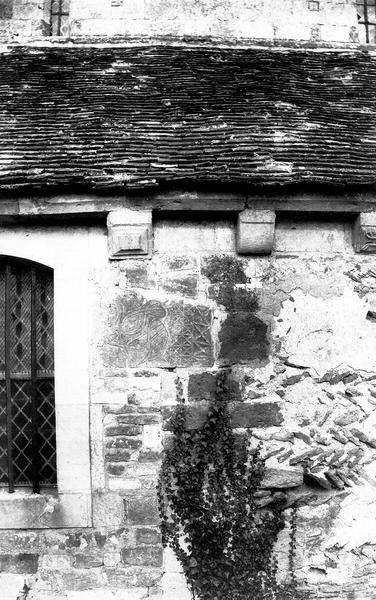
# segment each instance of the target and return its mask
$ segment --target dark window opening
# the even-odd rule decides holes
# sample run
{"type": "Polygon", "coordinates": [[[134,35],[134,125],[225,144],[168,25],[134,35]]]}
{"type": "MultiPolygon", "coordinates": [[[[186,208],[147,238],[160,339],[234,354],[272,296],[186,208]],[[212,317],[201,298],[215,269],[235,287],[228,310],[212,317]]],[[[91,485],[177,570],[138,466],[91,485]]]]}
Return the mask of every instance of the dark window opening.
{"type": "Polygon", "coordinates": [[[70,0],[51,0],[51,36],[64,36],[68,35],[69,31],[69,10],[70,0]]]}
{"type": "Polygon", "coordinates": [[[376,0],[357,0],[356,3],[358,18],[359,25],[361,25],[360,30],[360,41],[365,43],[376,44],[376,0]]]}
{"type": "Polygon", "coordinates": [[[53,281],[53,271],[38,264],[6,257],[0,257],[0,485],[8,487],[9,492],[13,492],[15,487],[22,486],[32,487],[34,493],[38,493],[41,486],[56,486],[56,441],[54,383],[53,281]]]}

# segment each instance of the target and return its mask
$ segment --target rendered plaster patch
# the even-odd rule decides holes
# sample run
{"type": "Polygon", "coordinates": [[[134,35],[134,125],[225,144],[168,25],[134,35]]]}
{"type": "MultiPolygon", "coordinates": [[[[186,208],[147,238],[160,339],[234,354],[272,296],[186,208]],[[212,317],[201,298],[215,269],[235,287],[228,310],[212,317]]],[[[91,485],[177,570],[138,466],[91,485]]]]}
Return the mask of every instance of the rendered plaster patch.
{"type": "Polygon", "coordinates": [[[368,309],[366,301],[360,300],[356,293],[346,290],[341,297],[326,299],[316,298],[297,290],[284,303],[275,330],[275,337],[281,340],[281,353],[291,362],[314,369],[318,375],[322,375],[329,370],[344,364],[354,369],[372,372],[376,370],[376,333],[374,324],[366,319],[368,309]]]}
{"type": "Polygon", "coordinates": [[[325,542],[331,546],[337,545],[342,548],[345,547],[348,552],[366,544],[376,544],[376,513],[375,509],[376,499],[376,486],[373,482],[360,486],[353,486],[351,495],[347,496],[341,504],[341,508],[330,534],[330,538],[325,542]]]}

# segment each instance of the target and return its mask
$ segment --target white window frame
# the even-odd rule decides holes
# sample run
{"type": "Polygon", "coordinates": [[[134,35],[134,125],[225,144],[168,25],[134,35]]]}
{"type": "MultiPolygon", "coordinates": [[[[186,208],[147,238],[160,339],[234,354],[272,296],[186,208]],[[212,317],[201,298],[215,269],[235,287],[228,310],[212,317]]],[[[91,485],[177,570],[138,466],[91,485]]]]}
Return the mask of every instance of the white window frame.
{"type": "Polygon", "coordinates": [[[0,529],[18,529],[80,527],[90,527],[92,523],[89,420],[89,330],[90,300],[89,275],[92,259],[90,248],[90,229],[82,227],[47,227],[41,226],[0,227],[0,254],[37,262],[52,268],[54,274],[55,393],[57,462],[57,490],[42,489],[40,494],[32,494],[31,490],[18,489],[12,495],[5,489],[0,492],[0,529]]]}

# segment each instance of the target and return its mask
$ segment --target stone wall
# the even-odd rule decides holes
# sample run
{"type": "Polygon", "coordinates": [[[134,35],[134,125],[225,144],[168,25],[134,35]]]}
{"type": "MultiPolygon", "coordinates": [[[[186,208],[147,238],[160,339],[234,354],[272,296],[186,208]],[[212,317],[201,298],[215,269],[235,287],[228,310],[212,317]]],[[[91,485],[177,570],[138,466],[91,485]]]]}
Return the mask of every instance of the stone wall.
{"type": "Polygon", "coordinates": [[[218,36],[228,38],[247,38],[319,40],[347,42],[353,41],[353,32],[357,25],[356,14],[353,2],[336,0],[322,0],[315,2],[304,0],[286,0],[279,2],[272,0],[178,0],[113,0],[99,4],[96,0],[72,0],[71,9],[71,30],[73,35],[125,35],[138,35],[142,34],[157,35],[218,36]]]}
{"type": "Polygon", "coordinates": [[[48,35],[49,27],[49,2],[42,0],[0,0],[0,39],[12,39],[16,40],[33,37],[40,37],[44,35],[48,35]]]}
{"type": "MultiPolygon", "coordinates": [[[[338,42],[345,43],[358,41],[358,26],[354,0],[286,0],[279,2],[270,0],[145,0],[70,0],[70,35],[75,36],[218,36],[226,39],[247,38],[338,42]]],[[[49,1],[39,2],[35,0],[0,0],[0,36],[13,38],[48,35],[49,11],[49,1]]]]}
{"type": "MultiPolygon", "coordinates": [[[[8,600],[128,600],[189,598],[180,569],[170,552],[161,553],[155,486],[165,441],[169,434],[169,418],[175,406],[175,377],[182,378],[189,408],[188,427],[200,427],[214,387],[214,375],[220,367],[230,367],[231,411],[235,429],[251,429],[255,446],[261,439],[268,467],[259,501],[261,507],[283,497],[288,518],[293,504],[298,505],[298,577],[316,591],[315,599],[372,600],[376,581],[375,463],[376,347],[376,270],[373,256],[355,255],[351,242],[351,223],[339,219],[315,221],[307,215],[304,219],[278,219],[274,252],[271,257],[238,257],[235,252],[235,220],[231,218],[156,217],[154,221],[154,251],[152,257],[108,262],[105,228],[94,227],[90,243],[88,311],[90,326],[90,421],[92,500],[92,518],[87,527],[34,528],[31,520],[29,530],[2,529],[0,533],[0,585],[8,600]]],[[[289,527],[282,532],[277,550],[283,578],[289,537],[289,527]]],[[[53,227],[42,239],[46,253],[54,238],[53,227]]],[[[73,253],[79,262],[78,229],[73,253]]],[[[63,233],[69,248],[70,228],[63,233]]],[[[28,230],[23,239],[33,238],[28,230]]]]}
{"type": "MultiPolygon", "coordinates": [[[[142,526],[156,516],[154,484],[159,465],[161,448],[161,426],[168,433],[168,420],[174,406],[174,380],[177,374],[183,379],[189,406],[188,428],[200,427],[208,400],[214,392],[214,374],[219,366],[231,366],[232,414],[234,428],[252,428],[255,444],[262,439],[267,460],[267,473],[260,505],[265,506],[283,493],[287,507],[297,503],[299,540],[298,575],[317,591],[317,598],[372,598],[375,574],[376,524],[371,510],[376,498],[374,479],[375,437],[373,433],[376,389],[375,286],[374,259],[353,254],[349,222],[316,222],[309,221],[279,221],[273,257],[240,259],[235,254],[235,228],[232,220],[200,221],[156,219],[153,259],[128,260],[96,274],[98,305],[93,377],[100,399],[106,389],[103,417],[106,445],[104,486],[128,502],[133,526],[142,526]],[[129,400],[124,403],[123,390],[129,400]]],[[[176,560],[167,552],[162,583],[167,599],[182,594],[184,587],[176,560]]],[[[288,527],[281,536],[279,551],[281,567],[286,563],[288,527]]],[[[139,548],[128,551],[127,556],[143,551],[139,548]]]]}

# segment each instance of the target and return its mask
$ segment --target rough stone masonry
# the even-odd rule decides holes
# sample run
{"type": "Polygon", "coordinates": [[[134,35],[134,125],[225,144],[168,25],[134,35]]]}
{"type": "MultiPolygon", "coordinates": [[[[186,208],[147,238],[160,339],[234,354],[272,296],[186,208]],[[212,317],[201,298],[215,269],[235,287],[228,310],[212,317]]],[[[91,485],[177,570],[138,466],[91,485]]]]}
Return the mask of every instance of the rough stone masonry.
{"type": "MultiPolygon", "coordinates": [[[[189,427],[199,427],[213,391],[213,375],[220,366],[232,366],[232,419],[237,430],[251,429],[255,443],[262,439],[268,464],[260,505],[267,506],[276,494],[284,493],[287,506],[298,505],[299,577],[316,591],[316,598],[371,600],[375,581],[376,524],[374,519],[375,489],[374,478],[376,378],[374,321],[375,275],[372,258],[353,254],[348,223],[282,221],[277,225],[275,251],[272,257],[240,258],[234,252],[234,224],[228,220],[205,222],[156,219],[154,257],[109,264],[93,270],[92,283],[94,289],[91,380],[93,465],[94,479],[94,528],[88,530],[3,533],[0,542],[8,590],[13,577],[19,587],[26,573],[31,598],[82,600],[89,598],[189,598],[177,564],[167,552],[163,560],[159,537],[155,485],[169,417],[175,403],[174,380],[177,374],[183,379],[190,410],[189,427]]],[[[288,528],[282,534],[278,550],[282,577],[286,564],[288,528]]]]}
{"type": "MultiPolygon", "coordinates": [[[[90,377],[93,525],[85,528],[37,528],[31,519],[30,529],[0,531],[0,582],[8,600],[128,600],[189,598],[179,566],[169,552],[162,553],[155,487],[164,443],[169,437],[169,419],[175,404],[175,375],[183,380],[189,409],[188,428],[202,425],[208,400],[214,392],[214,375],[220,367],[231,367],[230,387],[232,422],[237,431],[251,430],[255,445],[262,440],[267,469],[259,504],[267,507],[277,495],[285,501],[287,517],[293,505],[298,506],[298,577],[323,600],[373,599],[376,575],[375,468],[376,341],[375,332],[376,275],[373,257],[354,254],[349,222],[314,221],[309,215],[304,221],[282,218],[277,222],[274,251],[271,257],[242,257],[235,254],[235,226],[232,219],[156,218],[154,225],[154,249],[153,256],[108,263],[105,230],[97,227],[93,232],[97,255],[90,275],[91,301],[91,356],[90,377]]],[[[289,527],[282,532],[277,549],[281,577],[286,576],[289,527]]],[[[43,510],[57,519],[53,503],[43,510]]]]}
{"type": "MultiPolygon", "coordinates": [[[[155,580],[133,580],[155,594],[161,586],[167,599],[180,595],[177,563],[168,555],[162,568],[162,554],[150,527],[157,527],[155,485],[164,438],[168,433],[168,420],[175,403],[174,380],[177,374],[184,380],[189,407],[188,428],[199,427],[205,415],[205,407],[214,390],[214,374],[220,366],[231,366],[232,424],[241,431],[249,427],[256,442],[262,439],[268,467],[261,504],[265,506],[283,491],[287,506],[298,505],[299,558],[298,575],[316,591],[316,598],[372,598],[375,578],[376,524],[374,520],[375,485],[374,480],[376,377],[375,369],[376,343],[374,331],[375,276],[372,257],[360,258],[352,252],[349,223],[293,222],[284,219],[277,225],[275,253],[271,258],[240,258],[234,254],[234,227],[231,221],[195,222],[159,219],[155,227],[155,251],[152,259],[130,260],[94,274],[97,290],[96,347],[93,370],[94,386],[106,400],[103,413],[105,488],[125,501],[125,522],[128,527],[120,545],[121,563],[109,570],[109,586],[120,585],[131,564],[155,580]],[[140,527],[149,529],[148,534],[138,532],[140,527]]],[[[282,577],[286,558],[288,528],[281,536],[279,554],[282,577]]]]}

